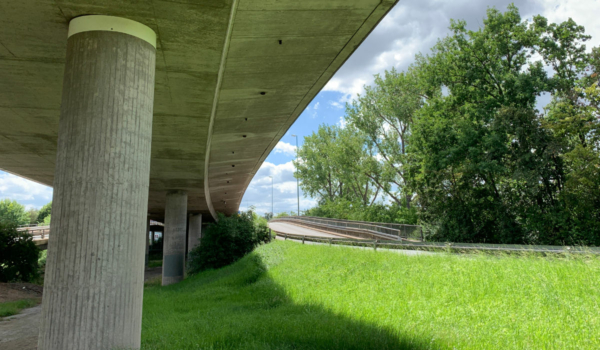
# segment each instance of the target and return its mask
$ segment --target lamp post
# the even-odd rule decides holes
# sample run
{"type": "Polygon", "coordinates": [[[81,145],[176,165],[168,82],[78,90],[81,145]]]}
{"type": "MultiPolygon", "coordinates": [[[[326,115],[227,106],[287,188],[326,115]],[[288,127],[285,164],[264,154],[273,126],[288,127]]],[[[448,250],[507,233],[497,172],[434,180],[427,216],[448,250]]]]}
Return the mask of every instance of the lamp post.
{"type": "Polygon", "coordinates": [[[272,199],[272,215],[271,219],[274,218],[274,199],[273,192],[274,194],[273,189],[273,177],[271,176],[268,177],[271,178],[272,182],[272,197],[271,195],[272,199]]]}
{"type": "MultiPolygon", "coordinates": [[[[301,216],[299,214],[299,180],[297,177],[297,216],[301,216]]],[[[290,136],[295,137],[296,141],[296,161],[298,161],[298,136],[293,134],[290,136]]]]}

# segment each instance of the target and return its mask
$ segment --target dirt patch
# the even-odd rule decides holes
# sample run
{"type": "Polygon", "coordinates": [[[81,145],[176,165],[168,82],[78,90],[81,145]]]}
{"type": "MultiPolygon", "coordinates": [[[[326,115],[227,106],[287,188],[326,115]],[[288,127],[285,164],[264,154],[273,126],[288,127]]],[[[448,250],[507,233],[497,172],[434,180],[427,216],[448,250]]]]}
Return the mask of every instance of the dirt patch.
{"type": "Polygon", "coordinates": [[[155,267],[153,268],[146,268],[145,271],[144,281],[146,281],[154,279],[160,277],[162,277],[162,267],[155,267]]]}
{"type": "Polygon", "coordinates": [[[42,295],[43,291],[43,287],[41,286],[29,283],[0,283],[0,303],[25,299],[32,299],[41,300],[42,295]]]}

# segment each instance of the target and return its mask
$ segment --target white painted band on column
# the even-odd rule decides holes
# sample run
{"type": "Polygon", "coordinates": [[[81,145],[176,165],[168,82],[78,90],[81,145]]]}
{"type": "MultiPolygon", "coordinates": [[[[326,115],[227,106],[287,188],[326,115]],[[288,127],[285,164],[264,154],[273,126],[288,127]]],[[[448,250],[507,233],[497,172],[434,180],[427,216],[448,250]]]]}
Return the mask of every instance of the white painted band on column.
{"type": "Polygon", "coordinates": [[[152,29],[138,22],[124,18],[111,16],[97,15],[90,15],[88,16],[83,16],[72,19],[69,24],[68,37],[70,37],[78,33],[90,31],[112,31],[127,34],[143,40],[149,43],[156,48],[156,34],[152,29]]]}

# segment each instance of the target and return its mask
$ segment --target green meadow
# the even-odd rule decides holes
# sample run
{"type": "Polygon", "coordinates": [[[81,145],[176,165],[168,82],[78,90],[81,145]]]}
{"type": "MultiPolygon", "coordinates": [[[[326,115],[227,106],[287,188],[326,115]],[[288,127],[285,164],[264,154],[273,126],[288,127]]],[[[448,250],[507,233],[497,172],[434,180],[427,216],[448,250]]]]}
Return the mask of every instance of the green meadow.
{"type": "Polygon", "coordinates": [[[195,275],[176,285],[161,287],[157,282],[147,284],[144,294],[142,349],[587,349],[600,348],[600,258],[591,256],[487,255],[482,254],[454,255],[444,253],[433,255],[407,256],[392,252],[301,244],[288,241],[277,241],[260,247],[232,266],[195,275]]]}

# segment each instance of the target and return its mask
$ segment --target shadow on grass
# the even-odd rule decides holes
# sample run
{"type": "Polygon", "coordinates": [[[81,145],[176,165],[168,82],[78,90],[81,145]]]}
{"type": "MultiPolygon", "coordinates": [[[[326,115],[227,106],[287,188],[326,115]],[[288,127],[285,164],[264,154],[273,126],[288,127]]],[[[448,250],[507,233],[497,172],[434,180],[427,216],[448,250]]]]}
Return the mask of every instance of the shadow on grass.
{"type": "Polygon", "coordinates": [[[387,329],[335,314],[320,306],[296,304],[286,295],[285,290],[271,279],[260,256],[253,253],[231,266],[218,270],[205,272],[170,287],[151,286],[145,289],[142,340],[142,349],[339,349],[430,349],[432,344],[423,340],[396,334],[387,329]]]}

